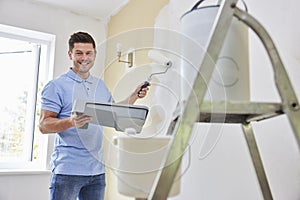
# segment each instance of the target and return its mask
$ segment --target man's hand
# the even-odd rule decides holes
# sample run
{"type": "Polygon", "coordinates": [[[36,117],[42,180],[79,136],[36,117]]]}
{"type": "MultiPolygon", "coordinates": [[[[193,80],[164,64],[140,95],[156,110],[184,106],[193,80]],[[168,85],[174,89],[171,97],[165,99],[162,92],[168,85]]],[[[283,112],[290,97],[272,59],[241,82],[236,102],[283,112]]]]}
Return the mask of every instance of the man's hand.
{"type": "Polygon", "coordinates": [[[72,122],[72,124],[73,126],[78,128],[82,127],[86,124],[90,122],[92,119],[92,117],[91,116],[83,115],[85,114],[72,113],[70,117],[72,122]]]}
{"type": "Polygon", "coordinates": [[[149,91],[149,86],[152,85],[148,82],[143,82],[145,83],[140,84],[137,88],[134,93],[136,93],[137,97],[140,98],[144,98],[147,94],[148,89],[149,91]]]}
{"type": "Polygon", "coordinates": [[[151,84],[147,82],[149,84],[145,85],[146,82],[142,82],[144,83],[141,83],[129,97],[122,101],[121,101],[117,103],[124,104],[133,104],[135,103],[137,99],[142,98],[144,98],[146,96],[149,89],[149,87],[151,84]]]}
{"type": "Polygon", "coordinates": [[[45,134],[50,133],[55,133],[64,131],[72,127],[76,127],[78,128],[83,126],[87,123],[89,123],[92,119],[92,117],[86,115],[73,113],[70,117],[65,118],[61,119],[57,118],[58,114],[54,112],[46,110],[41,110],[40,121],[39,128],[41,132],[45,134]]]}

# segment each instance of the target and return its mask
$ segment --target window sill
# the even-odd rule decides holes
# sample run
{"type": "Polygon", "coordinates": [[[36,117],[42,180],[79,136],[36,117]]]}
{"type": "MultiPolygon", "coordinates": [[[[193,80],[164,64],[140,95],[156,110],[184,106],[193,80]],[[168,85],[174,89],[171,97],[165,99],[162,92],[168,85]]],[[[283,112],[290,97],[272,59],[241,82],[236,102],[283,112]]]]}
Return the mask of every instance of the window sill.
{"type": "Polygon", "coordinates": [[[30,169],[0,169],[0,176],[18,175],[46,175],[51,174],[51,171],[50,170],[46,170],[30,169]]]}

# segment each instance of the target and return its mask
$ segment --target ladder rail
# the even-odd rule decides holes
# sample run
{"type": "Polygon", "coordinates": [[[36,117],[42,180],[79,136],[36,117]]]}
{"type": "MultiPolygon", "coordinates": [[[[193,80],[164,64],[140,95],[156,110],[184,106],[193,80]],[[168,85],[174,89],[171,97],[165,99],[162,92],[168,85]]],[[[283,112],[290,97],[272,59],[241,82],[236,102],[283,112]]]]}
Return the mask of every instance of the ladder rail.
{"type": "Polygon", "coordinates": [[[273,197],[271,191],[266,174],[264,168],[263,164],[258,147],[255,138],[254,134],[253,129],[250,123],[245,123],[247,124],[242,124],[242,128],[247,144],[252,161],[257,177],[258,181],[264,200],[273,200],[273,197]]]}
{"type": "Polygon", "coordinates": [[[268,33],[265,29],[256,19],[246,12],[243,11],[236,7],[234,9],[234,16],[243,22],[255,32],[260,39],[264,46],[267,52],[273,67],[274,74],[274,78],[277,89],[281,98],[283,107],[283,111],[288,117],[298,143],[298,148],[300,148],[300,109],[298,100],[292,85],[279,54],[275,45],[272,39],[268,33]]]}
{"type": "Polygon", "coordinates": [[[219,11],[215,20],[215,23],[211,32],[206,54],[204,56],[195,81],[194,82],[193,87],[194,95],[190,94],[183,113],[182,116],[178,122],[179,124],[171,145],[167,156],[165,160],[164,167],[157,175],[152,188],[148,197],[149,200],[165,200],[168,196],[176,174],[178,170],[192,132],[193,125],[199,119],[200,107],[206,93],[208,84],[211,78],[218,58],[233,17],[232,5],[236,4],[238,0],[224,0],[220,6],[219,11]]]}
{"type": "MultiPolygon", "coordinates": [[[[207,90],[207,84],[210,80],[217,60],[233,17],[237,18],[243,22],[255,32],[265,47],[273,67],[275,83],[282,100],[282,110],[269,116],[275,116],[278,114],[285,114],[287,115],[298,142],[298,147],[300,147],[300,109],[298,101],[287,73],[281,60],[278,52],[271,38],[268,33],[258,21],[246,12],[236,7],[237,0],[224,0],[221,5],[212,30],[207,48],[207,52],[204,56],[200,67],[199,72],[193,85],[193,90],[194,94],[190,94],[183,113],[181,117],[177,122],[178,126],[168,153],[165,159],[164,168],[158,173],[147,200],[163,200],[167,199],[170,190],[177,172],[181,163],[182,157],[188,145],[194,123],[200,120],[201,106],[207,90]]],[[[254,119],[248,119],[242,122],[243,129],[248,145],[263,195],[265,199],[272,199],[272,196],[262,162],[259,156],[259,152],[257,148],[250,123],[254,119]]],[[[226,116],[226,108],[224,108],[224,113],[226,116]]],[[[262,119],[260,116],[258,119],[262,119]]]]}

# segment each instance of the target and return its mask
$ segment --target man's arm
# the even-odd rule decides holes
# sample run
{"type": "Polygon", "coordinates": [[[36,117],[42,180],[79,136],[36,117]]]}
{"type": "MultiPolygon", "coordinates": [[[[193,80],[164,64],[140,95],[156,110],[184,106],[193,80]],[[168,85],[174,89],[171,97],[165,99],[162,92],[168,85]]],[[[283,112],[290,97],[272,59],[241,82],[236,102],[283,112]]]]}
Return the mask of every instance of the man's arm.
{"type": "Polygon", "coordinates": [[[81,127],[92,120],[90,116],[72,114],[70,117],[62,119],[57,118],[57,113],[51,111],[45,110],[41,110],[40,120],[39,127],[40,131],[44,134],[51,133],[55,133],[60,132],[72,127],[81,127]]]}

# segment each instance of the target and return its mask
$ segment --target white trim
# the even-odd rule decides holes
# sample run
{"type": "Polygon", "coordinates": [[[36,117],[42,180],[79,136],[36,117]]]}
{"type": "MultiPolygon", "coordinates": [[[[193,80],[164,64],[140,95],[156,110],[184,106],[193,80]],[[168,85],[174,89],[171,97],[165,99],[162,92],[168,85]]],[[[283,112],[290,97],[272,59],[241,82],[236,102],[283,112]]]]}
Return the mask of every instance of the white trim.
{"type": "MultiPolygon", "coordinates": [[[[14,39],[26,41],[39,44],[46,46],[46,55],[45,59],[46,67],[44,74],[40,74],[40,76],[46,84],[49,80],[53,78],[54,68],[55,41],[56,37],[55,35],[36,31],[21,28],[0,24],[0,37],[4,37],[14,39]]],[[[14,169],[13,171],[21,171],[25,170],[26,172],[39,169],[47,169],[49,158],[50,160],[50,155],[49,151],[52,150],[53,139],[50,137],[45,135],[41,142],[41,147],[45,147],[42,151],[42,158],[36,162],[27,161],[23,162],[5,163],[0,163],[0,175],[4,172],[10,172],[14,169]]],[[[39,101],[39,99],[36,100],[39,101]]]]}
{"type": "Polygon", "coordinates": [[[31,169],[25,170],[20,170],[11,169],[7,170],[0,170],[0,176],[11,175],[39,175],[43,174],[47,175],[48,173],[50,176],[51,172],[50,170],[35,170],[31,169]]]}
{"type": "Polygon", "coordinates": [[[11,26],[0,24],[0,36],[14,39],[18,39],[25,40],[31,42],[37,43],[44,44],[48,46],[47,52],[47,56],[46,61],[48,64],[49,69],[45,71],[49,71],[47,79],[49,80],[53,78],[54,64],[55,43],[56,36],[55,35],[41,32],[30,30],[25,29],[11,26]]]}

